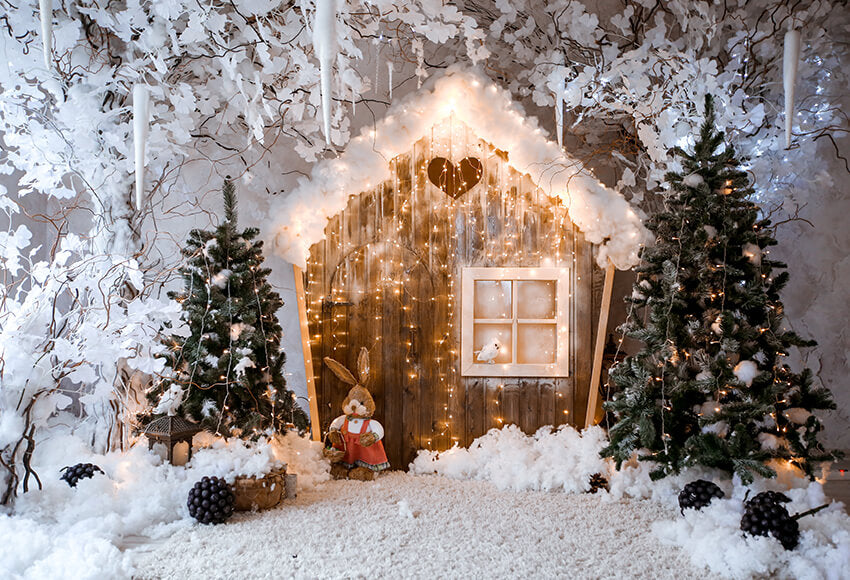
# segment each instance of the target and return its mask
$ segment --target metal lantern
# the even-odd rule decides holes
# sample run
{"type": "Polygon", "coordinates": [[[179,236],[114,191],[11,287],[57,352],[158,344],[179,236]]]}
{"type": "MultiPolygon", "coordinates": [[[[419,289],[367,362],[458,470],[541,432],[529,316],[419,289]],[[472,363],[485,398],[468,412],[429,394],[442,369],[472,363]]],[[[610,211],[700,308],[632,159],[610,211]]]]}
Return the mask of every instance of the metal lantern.
{"type": "Polygon", "coordinates": [[[192,452],[192,437],[203,429],[198,425],[184,418],[175,416],[165,416],[150,423],[144,430],[144,434],[149,440],[149,449],[153,449],[154,443],[163,443],[167,450],[167,460],[173,465],[184,465],[190,461],[192,452]],[[188,453],[185,462],[174,463],[174,450],[176,445],[185,441],[188,445],[188,453]]]}

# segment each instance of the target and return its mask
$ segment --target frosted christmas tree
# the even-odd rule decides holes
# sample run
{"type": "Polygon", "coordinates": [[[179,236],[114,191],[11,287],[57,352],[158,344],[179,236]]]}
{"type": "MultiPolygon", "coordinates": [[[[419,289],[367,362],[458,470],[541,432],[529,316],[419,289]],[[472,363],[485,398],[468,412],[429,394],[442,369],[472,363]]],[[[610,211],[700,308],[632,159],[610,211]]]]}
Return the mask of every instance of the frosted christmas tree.
{"type": "Polygon", "coordinates": [[[785,361],[790,348],[815,345],[782,327],[783,307],[778,294],[789,279],[784,264],[767,258],[766,248],[776,244],[766,219],[759,219],[757,206],[747,199],[753,192],[747,174],[741,171],[732,146],[724,145],[724,135],[715,129],[713,103],[707,97],[703,124],[692,154],[675,147],[674,152],[681,160],[683,171],[666,176],[673,191],[665,198],[665,209],[653,217],[648,226],[656,237],[656,245],[644,249],[631,302],[637,311],[625,324],[626,335],[645,343],[643,350],[614,367],[609,378],[616,395],[605,405],[618,420],[610,430],[610,445],[602,452],[620,464],[638,450],[640,459],[658,463],[652,477],[658,478],[696,464],[736,473],[747,483],[756,474],[767,477],[776,475],[768,463],[772,459],[789,461],[811,477],[815,462],[834,458],[817,440],[823,425],[811,411],[835,408],[829,390],[814,386],[809,368],[795,373],[785,361]]]}
{"type": "Polygon", "coordinates": [[[253,227],[238,233],[235,189],[230,181],[225,181],[223,190],[225,219],[213,232],[193,229],[183,253],[189,263],[180,270],[185,282],[185,291],[169,295],[181,303],[191,334],[187,337],[173,335],[166,342],[170,352],[167,365],[173,372],[147,395],[156,405],[154,413],[179,412],[199,421],[207,428],[221,435],[250,437],[268,430],[280,431],[288,422],[303,430],[307,424],[306,416],[295,402],[282,374],[285,355],[280,349],[281,327],[275,315],[284,303],[267,281],[270,270],[263,268],[262,241],[253,241],[259,231],[253,227]]]}

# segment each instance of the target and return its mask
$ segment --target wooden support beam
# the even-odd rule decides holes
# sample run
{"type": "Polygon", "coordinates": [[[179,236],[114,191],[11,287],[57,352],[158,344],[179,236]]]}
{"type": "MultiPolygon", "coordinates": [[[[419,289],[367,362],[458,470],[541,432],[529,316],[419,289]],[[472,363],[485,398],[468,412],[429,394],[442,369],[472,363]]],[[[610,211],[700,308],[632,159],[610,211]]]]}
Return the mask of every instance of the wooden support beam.
{"type": "Polygon", "coordinates": [[[609,261],[606,269],[600,309],[592,371],[588,393],[588,400],[585,418],[585,428],[592,426],[595,420],[596,409],[598,402],[599,385],[604,352],[604,347],[607,334],[607,329],[615,270],[614,265],[609,261]]]}
{"type": "Polygon", "coordinates": [[[308,394],[312,440],[321,441],[321,426],[319,417],[318,404],[312,359],[312,354],[306,306],[306,298],[304,284],[304,275],[302,269],[296,265],[293,265],[293,270],[298,311],[299,315],[302,348],[308,394]]]}

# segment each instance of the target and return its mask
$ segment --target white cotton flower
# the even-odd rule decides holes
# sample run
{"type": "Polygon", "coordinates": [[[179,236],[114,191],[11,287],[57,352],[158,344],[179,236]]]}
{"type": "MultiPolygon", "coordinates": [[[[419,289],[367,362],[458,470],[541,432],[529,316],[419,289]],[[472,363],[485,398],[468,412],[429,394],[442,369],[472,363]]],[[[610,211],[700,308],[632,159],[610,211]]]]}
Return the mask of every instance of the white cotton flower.
{"type": "Polygon", "coordinates": [[[793,407],[795,408],[790,408],[783,411],[783,415],[790,421],[795,424],[801,425],[805,425],[812,413],[805,409],[800,407],[793,407]]]}
{"type": "Polygon", "coordinates": [[[251,326],[243,323],[233,323],[230,328],[230,339],[233,341],[237,340],[241,337],[242,333],[250,329],[254,329],[251,326]]]}
{"type": "Polygon", "coordinates": [[[230,276],[233,273],[228,269],[223,269],[212,277],[212,284],[222,289],[226,287],[230,276]]]}
{"type": "Polygon", "coordinates": [[[756,244],[750,243],[746,243],[742,248],[742,252],[745,257],[747,257],[750,262],[757,266],[761,264],[762,256],[762,251],[760,247],[756,244]]]}
{"type": "Polygon", "coordinates": [[[209,250],[217,245],[217,238],[212,238],[206,242],[203,247],[202,252],[205,257],[210,257],[209,250]]]}
{"type": "Polygon", "coordinates": [[[646,297],[641,290],[650,290],[652,286],[651,282],[645,279],[640,281],[634,289],[633,288],[632,298],[640,300],[645,299],[646,297]]]}
{"type": "Polygon", "coordinates": [[[694,411],[699,415],[705,417],[711,417],[720,412],[722,408],[719,402],[715,401],[707,401],[702,404],[694,406],[694,411]]]}
{"type": "Polygon", "coordinates": [[[725,438],[728,433],[729,427],[728,423],[725,421],[717,421],[717,422],[704,426],[701,430],[702,433],[712,433],[716,434],[720,438],[725,438]]]}
{"type": "Polygon", "coordinates": [[[255,368],[255,363],[247,356],[243,356],[235,366],[234,369],[237,378],[242,378],[245,374],[247,368],[255,368]]]}
{"type": "Polygon", "coordinates": [[[737,378],[747,386],[751,385],[754,379],[759,373],[757,364],[750,360],[743,360],[736,365],[733,372],[737,378]]]}
{"type": "Polygon", "coordinates": [[[787,441],[769,433],[762,432],[756,437],[760,443],[763,450],[778,450],[787,446],[787,441]]]}
{"type": "Polygon", "coordinates": [[[700,174],[696,173],[692,173],[684,177],[682,181],[683,184],[689,187],[695,188],[704,183],[704,179],[700,174]]]}
{"type": "Polygon", "coordinates": [[[201,413],[204,418],[210,418],[213,414],[217,414],[218,410],[214,401],[210,399],[204,401],[201,409],[201,413]]]}

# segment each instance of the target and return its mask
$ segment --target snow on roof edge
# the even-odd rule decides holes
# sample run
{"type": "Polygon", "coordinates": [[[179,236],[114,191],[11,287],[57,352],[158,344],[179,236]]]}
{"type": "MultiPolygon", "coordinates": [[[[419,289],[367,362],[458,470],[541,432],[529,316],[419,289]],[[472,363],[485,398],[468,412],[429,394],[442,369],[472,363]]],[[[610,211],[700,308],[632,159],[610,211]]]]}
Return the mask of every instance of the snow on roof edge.
{"type": "Polygon", "coordinates": [[[508,164],[519,172],[530,175],[534,183],[549,195],[560,199],[569,212],[570,218],[590,242],[599,245],[597,261],[604,268],[609,258],[618,269],[625,270],[637,265],[639,248],[650,238],[638,215],[622,195],[606,187],[555,143],[547,139],[535,118],[526,116],[521,106],[514,101],[508,91],[497,86],[482,73],[465,67],[452,66],[441,76],[431,80],[422,88],[391,106],[384,117],[373,126],[364,127],[359,136],[351,140],[339,157],[321,161],[315,165],[310,178],[301,178],[297,186],[275,210],[274,245],[276,253],[295,264],[305,266],[311,244],[322,239],[327,220],[344,209],[352,192],[362,192],[390,178],[390,160],[407,151],[435,125],[451,115],[466,124],[480,139],[508,153],[508,164]]]}

